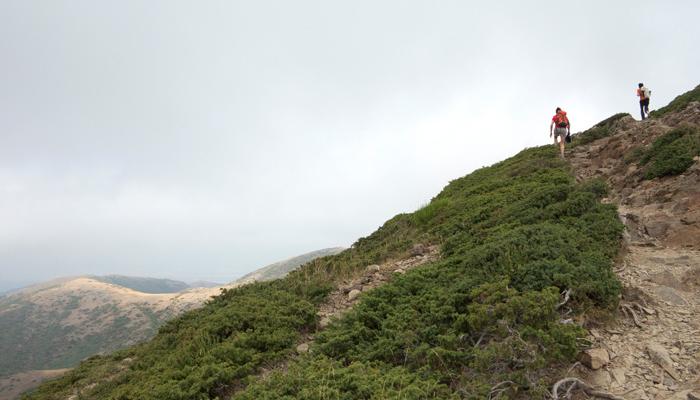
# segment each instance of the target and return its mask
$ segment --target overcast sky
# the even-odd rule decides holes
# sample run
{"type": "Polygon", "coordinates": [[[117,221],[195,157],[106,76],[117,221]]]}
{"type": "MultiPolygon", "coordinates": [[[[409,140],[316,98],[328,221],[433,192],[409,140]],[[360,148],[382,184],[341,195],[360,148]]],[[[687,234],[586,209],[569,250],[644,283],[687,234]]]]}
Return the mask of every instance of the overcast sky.
{"type": "Polygon", "coordinates": [[[265,264],[319,248],[348,245],[371,232],[396,213],[413,211],[431,199],[451,180],[516,153],[524,147],[549,143],[548,124],[557,105],[568,111],[574,131],[582,130],[615,112],[626,111],[637,117],[636,83],[643,80],[652,91],[652,110],[700,83],[699,1],[490,1],[188,1],[0,0],[0,289],[59,276],[109,273],[226,282],[265,264]]]}

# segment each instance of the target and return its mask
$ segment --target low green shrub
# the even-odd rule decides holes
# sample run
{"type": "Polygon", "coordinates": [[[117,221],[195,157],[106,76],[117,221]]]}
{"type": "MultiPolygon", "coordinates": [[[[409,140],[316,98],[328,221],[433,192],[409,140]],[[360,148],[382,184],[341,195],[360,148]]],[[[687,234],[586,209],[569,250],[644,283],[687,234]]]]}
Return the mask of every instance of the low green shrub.
{"type": "Polygon", "coordinates": [[[696,127],[687,125],[674,129],[656,139],[641,157],[640,164],[645,166],[644,175],[646,179],[651,179],[659,177],[682,174],[694,163],[693,157],[700,155],[700,130],[696,127]]]}
{"type": "Polygon", "coordinates": [[[635,147],[623,154],[623,160],[625,164],[630,165],[628,164],[638,163],[644,155],[644,151],[643,146],[638,146],[636,147],[635,147]]]}
{"type": "Polygon", "coordinates": [[[341,399],[346,400],[365,399],[369,400],[412,399],[459,399],[459,396],[428,373],[413,373],[402,367],[389,367],[380,363],[353,362],[347,365],[325,357],[308,358],[293,364],[286,373],[275,372],[270,378],[256,385],[251,386],[247,391],[234,397],[239,400],[290,400],[294,399],[315,400],[332,400],[341,399]]]}
{"type": "Polygon", "coordinates": [[[599,139],[613,135],[612,134],[612,125],[623,117],[629,116],[629,113],[618,113],[602,121],[585,131],[574,135],[572,135],[572,146],[575,146],[587,144],[599,139]]]}

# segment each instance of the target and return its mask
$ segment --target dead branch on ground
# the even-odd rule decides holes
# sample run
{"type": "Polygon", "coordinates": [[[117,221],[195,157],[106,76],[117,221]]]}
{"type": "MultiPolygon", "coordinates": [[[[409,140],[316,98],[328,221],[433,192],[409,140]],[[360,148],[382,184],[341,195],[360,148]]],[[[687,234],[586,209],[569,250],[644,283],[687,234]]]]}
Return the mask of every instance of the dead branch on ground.
{"type": "Polygon", "coordinates": [[[514,382],[510,381],[502,381],[492,387],[490,392],[488,396],[488,400],[495,400],[499,398],[503,392],[505,392],[509,387],[504,385],[516,385],[514,382]]]}
{"type": "Polygon", "coordinates": [[[552,392],[552,396],[554,400],[565,399],[570,399],[573,391],[577,389],[583,391],[586,395],[598,398],[610,400],[625,400],[624,398],[607,392],[597,390],[580,379],[572,377],[568,377],[560,380],[553,385],[552,392]],[[569,384],[571,385],[564,391],[564,397],[560,397],[560,389],[562,389],[569,384]]]}
{"type": "Polygon", "coordinates": [[[622,304],[621,303],[620,308],[625,315],[633,320],[635,325],[640,328],[642,328],[643,327],[641,323],[638,318],[637,314],[635,313],[634,309],[631,305],[627,304],[622,304]]]}
{"type": "Polygon", "coordinates": [[[557,304],[555,309],[559,309],[564,305],[570,300],[570,297],[572,290],[573,289],[567,289],[561,294],[564,298],[563,299],[560,303],[557,304]]]}

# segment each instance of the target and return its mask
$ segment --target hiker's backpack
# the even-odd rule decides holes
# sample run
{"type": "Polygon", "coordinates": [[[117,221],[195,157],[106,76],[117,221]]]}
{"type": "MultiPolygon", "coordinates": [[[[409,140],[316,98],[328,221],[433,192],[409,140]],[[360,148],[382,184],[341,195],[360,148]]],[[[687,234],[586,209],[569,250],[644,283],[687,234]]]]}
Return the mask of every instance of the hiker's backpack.
{"type": "Polygon", "coordinates": [[[566,114],[566,112],[562,111],[560,112],[562,113],[557,113],[556,117],[556,126],[562,128],[567,127],[569,123],[566,114]]]}
{"type": "Polygon", "coordinates": [[[650,98],[651,92],[652,91],[645,87],[642,88],[644,98],[646,99],[650,98]]]}

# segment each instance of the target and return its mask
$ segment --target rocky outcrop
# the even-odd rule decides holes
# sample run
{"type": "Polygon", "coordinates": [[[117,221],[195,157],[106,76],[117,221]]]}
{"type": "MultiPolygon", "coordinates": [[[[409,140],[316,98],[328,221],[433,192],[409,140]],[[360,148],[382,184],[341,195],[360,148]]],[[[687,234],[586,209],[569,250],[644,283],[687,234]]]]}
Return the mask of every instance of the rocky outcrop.
{"type": "Polygon", "coordinates": [[[682,175],[646,180],[640,167],[629,158],[636,150],[648,145],[661,135],[682,124],[700,125],[700,103],[695,102],[679,112],[641,122],[625,117],[613,123],[611,136],[575,148],[568,154],[578,181],[599,177],[608,181],[611,191],[607,201],[617,204],[621,220],[626,226],[625,251],[615,269],[624,289],[617,317],[613,322],[600,326],[591,327],[589,338],[594,349],[604,349],[611,359],[607,364],[582,361],[585,366],[575,367],[580,377],[598,388],[628,399],[690,399],[700,388],[700,266],[700,163],[698,159],[682,175]]]}
{"type": "Polygon", "coordinates": [[[644,179],[644,172],[632,159],[634,153],[650,145],[655,139],[674,128],[686,124],[700,125],[700,103],[694,102],[678,113],[669,114],[659,119],[651,119],[639,122],[628,116],[616,121],[611,128],[613,135],[573,149],[568,156],[575,168],[575,175],[579,181],[597,177],[606,179],[612,190],[609,200],[619,206],[621,217],[628,227],[629,243],[636,245],[647,245],[651,244],[700,250],[700,164],[699,159],[684,173],[677,176],[648,180],[644,179]]]}

